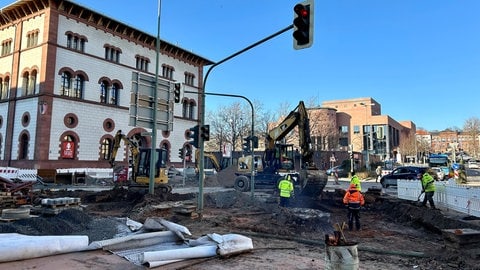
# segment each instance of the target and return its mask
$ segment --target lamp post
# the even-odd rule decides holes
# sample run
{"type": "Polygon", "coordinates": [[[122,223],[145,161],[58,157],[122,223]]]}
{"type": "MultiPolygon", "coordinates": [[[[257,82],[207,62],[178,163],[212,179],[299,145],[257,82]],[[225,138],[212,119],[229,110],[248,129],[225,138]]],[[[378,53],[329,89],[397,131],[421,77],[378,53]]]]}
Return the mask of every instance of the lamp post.
{"type": "Polygon", "coordinates": [[[370,151],[373,150],[373,132],[372,125],[371,127],[368,123],[368,118],[367,114],[368,110],[367,111],[367,106],[374,106],[375,104],[376,103],[371,103],[367,104],[362,102],[362,103],[359,104],[365,107],[365,124],[367,129],[368,127],[369,134],[367,135],[366,142],[366,165],[367,171],[370,171],[370,159],[369,154],[370,156],[370,151]]]}

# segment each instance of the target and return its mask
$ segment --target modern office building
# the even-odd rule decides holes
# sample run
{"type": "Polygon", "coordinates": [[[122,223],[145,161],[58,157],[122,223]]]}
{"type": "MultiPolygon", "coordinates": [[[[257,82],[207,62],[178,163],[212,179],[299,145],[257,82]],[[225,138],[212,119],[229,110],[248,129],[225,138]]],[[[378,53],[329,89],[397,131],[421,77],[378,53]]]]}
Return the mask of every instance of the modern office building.
{"type": "MultiPolygon", "coordinates": [[[[148,134],[151,130],[147,127],[128,125],[136,120],[129,112],[130,107],[139,105],[132,92],[139,82],[136,78],[142,77],[155,78],[157,53],[155,36],[96,11],[66,0],[20,0],[0,9],[0,166],[40,169],[75,168],[109,168],[108,158],[115,133],[120,130],[129,137],[135,137],[143,147],[149,147],[153,144],[169,151],[169,161],[179,161],[176,150],[188,144],[187,130],[197,124],[203,112],[200,108],[204,66],[211,65],[212,61],[161,39],[158,65],[159,81],[165,84],[182,83],[182,89],[194,92],[182,95],[181,103],[173,104],[172,92],[167,89],[160,94],[159,103],[167,113],[173,112],[174,125],[158,131],[157,141],[153,142],[148,134]]],[[[117,160],[127,162],[127,147],[118,151],[117,160]]]]}

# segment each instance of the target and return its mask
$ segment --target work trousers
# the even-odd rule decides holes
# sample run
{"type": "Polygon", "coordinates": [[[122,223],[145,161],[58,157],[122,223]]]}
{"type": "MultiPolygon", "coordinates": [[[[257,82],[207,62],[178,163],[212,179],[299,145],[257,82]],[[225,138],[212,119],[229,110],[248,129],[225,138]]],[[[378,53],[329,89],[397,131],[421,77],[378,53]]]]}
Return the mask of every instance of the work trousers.
{"type": "Polygon", "coordinates": [[[433,201],[434,191],[428,191],[430,192],[425,192],[424,200],[423,201],[422,205],[425,206],[426,206],[428,200],[428,204],[429,203],[431,208],[434,209],[435,209],[434,200],[433,201]]]}
{"type": "Polygon", "coordinates": [[[348,219],[348,222],[349,230],[353,230],[353,226],[355,222],[355,226],[356,230],[360,230],[361,225],[360,222],[360,208],[350,208],[349,206],[348,211],[348,216],[347,214],[348,219]]]}
{"type": "Polygon", "coordinates": [[[289,205],[289,199],[291,198],[287,197],[280,197],[280,206],[284,207],[288,207],[289,205]]]}

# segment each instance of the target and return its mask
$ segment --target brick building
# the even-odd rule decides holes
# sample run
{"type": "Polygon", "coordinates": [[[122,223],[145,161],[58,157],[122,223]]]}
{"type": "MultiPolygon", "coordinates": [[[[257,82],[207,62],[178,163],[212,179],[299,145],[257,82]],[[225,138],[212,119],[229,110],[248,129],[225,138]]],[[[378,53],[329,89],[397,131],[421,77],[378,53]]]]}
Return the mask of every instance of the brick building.
{"type": "Polygon", "coordinates": [[[361,152],[365,155],[369,152],[371,157],[379,160],[392,159],[399,159],[401,155],[405,156],[405,153],[401,153],[400,148],[401,143],[415,137],[416,127],[414,123],[410,121],[403,121],[399,122],[386,115],[381,115],[381,104],[372,98],[355,98],[351,99],[324,101],[320,107],[327,108],[332,108],[336,110],[336,120],[339,136],[339,150],[347,150],[353,146],[353,152],[361,152]]]}
{"type": "MultiPolygon", "coordinates": [[[[29,0],[15,2],[1,9],[0,18],[0,166],[41,169],[70,168],[106,168],[110,166],[107,160],[116,131],[121,130],[130,137],[136,137],[144,147],[158,146],[169,150],[170,161],[179,161],[175,150],[188,144],[187,129],[197,124],[203,112],[199,108],[203,78],[203,67],[212,64],[210,60],[162,40],[160,44],[159,65],[159,81],[166,83],[182,83],[184,89],[198,94],[185,94],[179,104],[174,104],[170,98],[171,91],[161,94],[169,98],[159,101],[168,113],[172,111],[175,125],[158,132],[157,141],[152,142],[150,137],[145,135],[150,129],[137,126],[129,126],[129,107],[136,102],[131,94],[133,77],[141,75],[155,77],[156,64],[156,37],[95,11],[66,0],[29,0]]],[[[117,160],[128,161],[125,147],[119,150],[117,160]]]]}

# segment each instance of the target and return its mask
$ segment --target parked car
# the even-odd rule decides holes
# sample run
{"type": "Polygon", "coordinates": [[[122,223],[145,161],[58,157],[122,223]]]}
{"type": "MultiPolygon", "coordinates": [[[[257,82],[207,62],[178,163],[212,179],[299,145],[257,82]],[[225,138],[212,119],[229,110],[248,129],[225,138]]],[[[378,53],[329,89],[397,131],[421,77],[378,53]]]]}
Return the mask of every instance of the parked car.
{"type": "Polygon", "coordinates": [[[390,186],[397,186],[397,180],[399,179],[414,180],[421,180],[423,174],[429,169],[428,167],[408,166],[402,166],[395,169],[390,173],[383,176],[382,177],[380,181],[382,187],[387,188],[390,186]]]}
{"type": "Polygon", "coordinates": [[[335,171],[337,172],[339,178],[340,177],[348,177],[348,175],[350,171],[350,166],[340,165],[333,167],[326,170],[326,174],[329,175],[333,176],[335,171]]]}
{"type": "MultiPolygon", "coordinates": [[[[434,167],[430,169],[434,172],[435,172],[436,176],[435,179],[439,181],[441,181],[445,180],[446,176],[444,169],[440,167],[434,167]]],[[[448,171],[448,166],[447,169],[448,171]]]]}
{"type": "Polygon", "coordinates": [[[467,165],[469,169],[476,169],[480,168],[480,167],[479,163],[475,160],[472,160],[472,159],[468,161],[467,165]]]}

